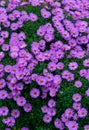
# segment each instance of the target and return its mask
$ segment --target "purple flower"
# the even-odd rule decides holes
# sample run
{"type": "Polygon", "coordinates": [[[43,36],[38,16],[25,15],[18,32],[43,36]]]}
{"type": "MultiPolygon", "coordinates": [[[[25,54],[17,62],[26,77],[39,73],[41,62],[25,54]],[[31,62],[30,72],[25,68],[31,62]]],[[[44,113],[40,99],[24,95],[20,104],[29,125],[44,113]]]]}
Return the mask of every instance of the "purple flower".
{"type": "Polygon", "coordinates": [[[37,15],[32,13],[29,14],[29,19],[33,22],[37,21],[38,19],[37,15]]]}
{"type": "Polygon", "coordinates": [[[9,36],[9,32],[5,31],[3,31],[2,30],[1,35],[3,38],[8,38],[9,36]]]}
{"type": "Polygon", "coordinates": [[[0,52],[0,62],[5,56],[4,52],[0,52]]]}
{"type": "Polygon", "coordinates": [[[41,109],[42,113],[47,113],[48,109],[48,107],[46,106],[42,106],[41,109]]]}
{"type": "Polygon", "coordinates": [[[26,36],[24,32],[20,32],[18,36],[19,41],[20,40],[22,40],[26,39],[26,36]]]}
{"type": "Polygon", "coordinates": [[[13,127],[15,124],[15,119],[13,117],[9,117],[7,118],[2,120],[4,124],[5,124],[9,127],[13,127]]]}
{"type": "Polygon", "coordinates": [[[24,111],[27,112],[31,112],[32,108],[32,105],[30,103],[26,103],[23,107],[24,111]]]}
{"type": "Polygon", "coordinates": [[[18,71],[17,73],[16,71],[16,78],[19,80],[23,79],[23,75],[22,71],[18,71]]]}
{"type": "Polygon", "coordinates": [[[6,90],[0,90],[0,99],[1,99],[3,100],[7,98],[8,94],[6,90]]]}
{"type": "Polygon", "coordinates": [[[60,119],[56,118],[54,122],[55,127],[59,129],[63,130],[64,128],[64,125],[60,119]],[[62,128],[63,128],[63,129],[62,129],[62,128]]]}
{"type": "Polygon", "coordinates": [[[37,60],[41,62],[44,62],[45,61],[45,57],[43,53],[38,53],[38,55],[36,57],[37,60]]]}
{"type": "Polygon", "coordinates": [[[5,128],[5,130],[12,130],[9,128],[5,128]]]}
{"type": "Polygon", "coordinates": [[[69,119],[69,118],[64,112],[61,116],[62,123],[63,121],[64,123],[68,121],[69,119]]]}
{"type": "Polygon", "coordinates": [[[37,35],[43,37],[46,31],[45,27],[44,26],[40,26],[38,30],[37,31],[37,35]]]}
{"type": "Polygon", "coordinates": [[[82,86],[82,82],[80,80],[76,80],[78,81],[75,81],[74,86],[77,88],[81,88],[82,86]]]}
{"type": "Polygon", "coordinates": [[[51,15],[51,13],[44,8],[42,9],[41,10],[41,14],[43,18],[49,18],[51,15]]]}
{"type": "Polygon", "coordinates": [[[47,93],[45,92],[43,92],[41,96],[42,99],[46,99],[47,97],[47,93]]]}
{"type": "Polygon", "coordinates": [[[75,121],[69,121],[67,126],[69,130],[78,130],[78,126],[79,127],[77,122],[75,121]]]}
{"type": "Polygon", "coordinates": [[[56,64],[53,62],[49,62],[48,65],[48,69],[53,72],[54,71],[56,70],[56,64]]]}
{"type": "Polygon", "coordinates": [[[6,81],[4,79],[0,79],[0,89],[2,89],[6,87],[6,81]]]}
{"type": "Polygon", "coordinates": [[[70,70],[76,70],[78,68],[78,64],[75,62],[70,62],[69,65],[68,65],[70,70]]]}
{"type": "Polygon", "coordinates": [[[84,128],[84,130],[88,130],[89,129],[89,125],[85,125],[84,128]]]}
{"type": "Polygon", "coordinates": [[[62,80],[61,76],[59,75],[55,75],[54,78],[53,82],[55,82],[53,83],[57,85],[61,84],[62,80]]]}
{"type": "Polygon", "coordinates": [[[44,86],[46,83],[46,78],[43,76],[37,76],[37,79],[36,80],[38,84],[44,86]]]}
{"type": "Polygon", "coordinates": [[[54,99],[50,99],[48,102],[48,106],[51,108],[55,107],[56,105],[56,101],[54,99]]]}
{"type": "Polygon", "coordinates": [[[9,45],[7,44],[3,44],[2,47],[3,52],[4,51],[8,51],[9,49],[9,45]]]}
{"type": "Polygon", "coordinates": [[[73,116],[73,119],[76,121],[79,119],[78,114],[75,113],[73,116]]]}
{"type": "Polygon", "coordinates": [[[47,81],[49,82],[53,80],[53,74],[49,73],[47,73],[46,76],[47,81]]]}
{"type": "Polygon", "coordinates": [[[75,47],[77,44],[76,40],[74,39],[70,39],[68,43],[71,47],[75,47]]]}
{"type": "Polygon", "coordinates": [[[83,64],[85,67],[89,67],[89,59],[85,59],[83,63],[83,64]]]}
{"type": "Polygon", "coordinates": [[[16,85],[16,89],[21,91],[22,89],[23,91],[24,84],[22,83],[17,83],[16,85]]]}
{"type": "Polygon", "coordinates": [[[26,127],[22,127],[21,130],[28,130],[30,129],[26,127]]]}
{"type": "Polygon", "coordinates": [[[12,29],[10,30],[16,31],[18,29],[18,25],[16,23],[12,23],[10,27],[12,29]]]}
{"type": "Polygon", "coordinates": [[[52,97],[55,97],[56,95],[56,91],[53,87],[53,89],[50,89],[49,95],[52,97]]]}
{"type": "Polygon", "coordinates": [[[81,103],[74,102],[73,105],[73,109],[78,110],[81,108],[81,103]]]}
{"type": "Polygon", "coordinates": [[[85,92],[87,96],[88,98],[89,96],[89,90],[88,88],[85,92]]]}
{"type": "Polygon", "coordinates": [[[82,97],[79,93],[75,93],[74,95],[73,93],[72,99],[76,102],[77,102],[81,101],[82,97]]]}
{"type": "Polygon", "coordinates": [[[87,116],[88,112],[86,109],[87,108],[82,108],[78,110],[78,116],[81,118],[85,118],[87,116]]]}
{"type": "Polygon", "coordinates": [[[46,31],[48,34],[53,34],[54,32],[54,28],[52,27],[48,27],[46,31]]]}
{"type": "Polygon", "coordinates": [[[0,115],[3,116],[7,116],[9,112],[9,109],[5,106],[4,106],[0,108],[0,115]]]}
{"type": "Polygon", "coordinates": [[[19,118],[20,114],[20,111],[17,109],[13,109],[11,112],[11,116],[15,118],[19,118]]]}
{"type": "Polygon", "coordinates": [[[58,70],[62,70],[64,67],[64,63],[60,62],[59,63],[58,62],[56,66],[58,70]]]}
{"type": "Polygon", "coordinates": [[[56,109],[54,108],[48,108],[47,113],[50,117],[51,115],[51,117],[56,115],[56,109]]]}
{"type": "Polygon", "coordinates": [[[65,115],[69,118],[73,117],[74,112],[73,109],[69,108],[65,110],[65,115]]]}
{"type": "Polygon", "coordinates": [[[44,38],[47,42],[51,42],[54,38],[54,35],[52,34],[47,34],[49,33],[45,34],[44,38]]]}
{"type": "Polygon", "coordinates": [[[0,46],[3,45],[4,41],[4,38],[0,38],[0,46]]]}
{"type": "Polygon", "coordinates": [[[21,107],[25,105],[26,101],[27,100],[23,97],[18,97],[16,103],[17,101],[17,105],[21,107]]]}
{"type": "Polygon", "coordinates": [[[7,126],[12,127],[15,125],[15,119],[13,117],[9,117],[9,124],[8,122],[7,126]]]}
{"type": "Polygon", "coordinates": [[[43,121],[46,123],[50,123],[52,121],[52,117],[47,114],[45,114],[43,118],[43,121]]]}
{"type": "Polygon", "coordinates": [[[33,98],[38,98],[40,95],[40,90],[36,88],[32,88],[30,92],[30,96],[33,98]]]}
{"type": "Polygon", "coordinates": [[[1,73],[4,69],[4,65],[2,64],[0,64],[0,71],[1,73]]]}
{"type": "Polygon", "coordinates": [[[87,74],[87,70],[86,69],[82,69],[82,71],[81,69],[79,73],[81,77],[83,77],[87,74]]]}

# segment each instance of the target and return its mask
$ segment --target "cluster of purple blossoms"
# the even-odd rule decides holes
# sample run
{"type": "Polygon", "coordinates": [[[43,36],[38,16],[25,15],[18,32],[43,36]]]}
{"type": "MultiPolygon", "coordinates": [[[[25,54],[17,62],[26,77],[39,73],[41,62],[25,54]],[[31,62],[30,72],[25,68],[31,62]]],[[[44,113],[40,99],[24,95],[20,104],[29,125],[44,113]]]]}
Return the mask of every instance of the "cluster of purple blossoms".
{"type": "MultiPolygon", "coordinates": [[[[31,103],[26,100],[25,96],[22,95],[22,91],[24,90],[26,84],[31,84],[34,80],[38,84],[40,88],[35,87],[30,90],[29,96],[34,99],[41,97],[43,100],[50,96],[50,98],[47,105],[43,105],[41,108],[42,113],[44,113],[43,122],[48,123],[54,121],[55,128],[62,130],[66,128],[70,130],[78,130],[79,126],[78,119],[86,117],[88,113],[87,109],[83,107],[81,102],[82,98],[81,94],[77,93],[73,94],[72,98],[74,102],[73,103],[72,108],[68,108],[61,114],[61,118],[54,119],[56,115],[56,100],[54,100],[61,87],[62,82],[65,80],[65,82],[73,82],[75,88],[79,89],[84,86],[80,78],[83,77],[89,81],[89,58],[87,58],[89,54],[89,31],[88,22],[83,19],[85,18],[89,18],[89,0],[62,0],[62,2],[58,2],[54,0],[30,0],[27,2],[22,2],[19,0],[10,0],[7,6],[6,2],[2,0],[0,3],[0,24],[2,25],[0,28],[0,49],[1,47],[0,56],[0,62],[5,58],[5,52],[9,52],[10,58],[16,61],[15,65],[11,65],[7,64],[7,65],[0,64],[0,100],[12,100],[16,102],[17,106],[23,109],[25,113],[31,112],[33,107],[31,103]],[[19,30],[24,26],[24,22],[29,21],[34,22],[38,20],[38,16],[30,11],[29,15],[26,11],[18,11],[16,7],[23,6],[30,4],[32,6],[39,6],[46,3],[40,11],[41,15],[44,19],[52,19],[52,21],[42,25],[37,29],[37,35],[43,38],[38,42],[34,41],[31,45],[31,53],[27,50],[26,37],[25,33],[19,30]],[[47,61],[47,67],[43,69],[42,76],[32,72],[40,62],[44,62],[47,61]],[[60,40],[55,40],[55,29],[59,33],[67,44],[66,44],[60,40]],[[71,61],[71,59],[75,59],[79,60],[83,59],[83,68],[79,70],[78,62],[74,61],[71,61]],[[67,58],[70,59],[66,70],[66,64],[63,63],[63,59],[68,52],[67,58]],[[79,79],[75,79],[75,70],[77,70],[80,77],[79,79]],[[11,29],[11,34],[7,31],[2,29],[4,28],[2,27],[11,29]],[[5,42],[8,37],[10,42],[7,44],[5,42]],[[5,72],[7,75],[6,79],[4,79],[5,72]],[[56,70],[60,72],[60,74],[56,74],[56,70]],[[49,49],[46,49],[47,44],[49,47],[49,49]],[[72,20],[69,19],[71,16],[72,20]],[[9,91],[6,89],[8,87],[9,91]]],[[[6,126],[11,128],[7,128],[4,130],[9,130],[15,125],[16,119],[20,117],[21,114],[19,110],[14,108],[10,112],[8,106],[2,106],[0,109],[0,116],[3,117],[2,121],[6,126]]],[[[85,92],[86,97],[89,97],[89,87],[85,92]]],[[[89,130],[89,125],[86,124],[84,127],[84,130],[89,130]]],[[[28,130],[30,129],[24,126],[20,130],[28,130]]]]}
{"type": "Polygon", "coordinates": [[[44,113],[45,114],[43,118],[43,121],[46,123],[50,123],[52,120],[52,116],[53,118],[56,114],[56,110],[55,105],[56,107],[56,101],[52,99],[51,98],[48,102],[48,105],[43,106],[41,107],[42,113],[44,113]]]}
{"type": "MultiPolygon", "coordinates": [[[[40,26],[38,30],[37,31],[37,35],[45,39],[47,43],[48,42],[51,42],[54,38],[54,28],[53,28],[51,23],[48,23],[45,25],[40,26]]],[[[45,13],[48,13],[43,10],[42,11],[45,13]]],[[[41,15],[44,17],[46,16],[41,15]]]]}

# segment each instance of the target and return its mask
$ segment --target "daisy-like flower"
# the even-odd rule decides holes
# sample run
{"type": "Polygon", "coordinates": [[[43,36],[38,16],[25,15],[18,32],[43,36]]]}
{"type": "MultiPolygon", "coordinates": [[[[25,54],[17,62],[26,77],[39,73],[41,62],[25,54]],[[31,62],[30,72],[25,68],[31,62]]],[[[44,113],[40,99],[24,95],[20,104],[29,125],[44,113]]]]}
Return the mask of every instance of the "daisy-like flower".
{"type": "Polygon", "coordinates": [[[9,111],[8,107],[4,106],[0,108],[0,115],[3,116],[7,116],[9,112],[9,111]]]}
{"type": "Polygon", "coordinates": [[[16,89],[22,91],[24,86],[24,84],[22,83],[18,83],[14,86],[16,86],[16,89]]]}
{"type": "Polygon", "coordinates": [[[51,15],[51,13],[44,8],[42,9],[41,10],[41,14],[44,19],[45,17],[45,19],[50,17],[51,15]]]}
{"type": "Polygon", "coordinates": [[[69,108],[65,110],[65,115],[69,118],[73,117],[74,112],[73,109],[69,108]]]}
{"type": "Polygon", "coordinates": [[[20,111],[17,109],[13,109],[11,112],[12,117],[17,118],[19,118],[20,114],[20,111]]]}
{"type": "Polygon", "coordinates": [[[5,31],[3,31],[2,30],[1,35],[3,38],[8,38],[9,36],[9,32],[5,31]]]}
{"type": "Polygon", "coordinates": [[[87,74],[87,70],[86,69],[82,69],[82,71],[81,69],[79,73],[81,77],[83,77],[87,74]]]}
{"type": "Polygon", "coordinates": [[[51,108],[55,107],[56,105],[56,101],[54,99],[50,99],[48,102],[48,106],[51,108]]]}
{"type": "Polygon", "coordinates": [[[49,33],[47,33],[44,35],[44,39],[48,42],[50,42],[54,39],[54,35],[49,33]]]}
{"type": "Polygon", "coordinates": [[[81,108],[81,103],[75,102],[73,104],[73,109],[78,110],[81,108]]]}
{"type": "Polygon", "coordinates": [[[56,109],[54,108],[48,108],[47,113],[48,115],[52,117],[56,115],[56,109]]]}
{"type": "Polygon", "coordinates": [[[78,110],[78,116],[81,118],[85,118],[87,116],[88,112],[86,109],[87,108],[82,108],[78,110]]]}
{"type": "Polygon", "coordinates": [[[26,103],[23,107],[24,111],[26,112],[30,112],[32,109],[32,105],[30,103],[26,103]]]}
{"type": "Polygon", "coordinates": [[[52,97],[55,97],[56,95],[56,90],[54,89],[50,89],[49,95],[52,97]]]}
{"type": "Polygon", "coordinates": [[[8,94],[6,90],[0,90],[0,99],[1,99],[3,100],[7,98],[8,94]]]}
{"type": "Polygon", "coordinates": [[[0,79],[0,89],[3,89],[6,85],[6,81],[4,79],[0,79]]]}
{"type": "Polygon", "coordinates": [[[56,118],[54,122],[55,127],[59,129],[60,129],[64,130],[61,128],[64,128],[64,124],[62,122],[59,118],[56,118]]]}
{"type": "Polygon", "coordinates": [[[54,62],[50,62],[48,65],[48,69],[53,72],[54,71],[56,70],[56,64],[54,62]]]}
{"type": "Polygon", "coordinates": [[[37,15],[32,13],[29,14],[29,19],[33,22],[37,21],[38,19],[37,15]]]}
{"type": "Polygon", "coordinates": [[[75,93],[74,95],[73,93],[72,99],[76,102],[77,102],[81,101],[82,97],[79,93],[75,93]]]}
{"type": "Polygon", "coordinates": [[[49,81],[49,82],[53,80],[53,74],[49,73],[46,74],[47,81],[49,81]]]}
{"type": "Polygon", "coordinates": [[[5,124],[9,127],[13,127],[15,124],[15,119],[13,117],[9,117],[7,118],[2,120],[4,124],[5,124]]]}
{"type": "Polygon", "coordinates": [[[59,63],[58,62],[56,66],[58,70],[62,70],[64,67],[64,63],[60,62],[59,63]]]}
{"type": "Polygon", "coordinates": [[[41,109],[42,113],[47,113],[48,108],[45,104],[45,106],[42,106],[41,109]]]}
{"type": "Polygon", "coordinates": [[[69,65],[68,65],[70,70],[75,70],[79,67],[78,66],[77,62],[70,62],[69,65]]]}
{"type": "Polygon", "coordinates": [[[18,97],[16,101],[18,106],[22,107],[23,106],[25,105],[26,101],[27,100],[23,97],[18,97]]]}
{"type": "Polygon", "coordinates": [[[3,44],[2,47],[3,52],[4,51],[8,51],[9,49],[9,45],[7,44],[3,44]]]}
{"type": "Polygon", "coordinates": [[[44,86],[46,83],[46,78],[43,76],[37,76],[36,80],[38,84],[44,86]]]}
{"type": "Polygon", "coordinates": [[[83,62],[83,64],[85,67],[89,67],[89,59],[85,59],[83,62]]]}
{"type": "Polygon", "coordinates": [[[68,119],[69,119],[67,115],[66,116],[64,112],[61,116],[62,123],[63,121],[64,123],[68,121],[68,119]]]}
{"type": "Polygon", "coordinates": [[[40,94],[40,90],[36,88],[33,88],[30,92],[30,96],[33,98],[38,98],[40,94]]]}
{"type": "Polygon", "coordinates": [[[69,121],[67,126],[69,130],[78,130],[78,126],[79,127],[77,122],[75,121],[69,121]]]}
{"type": "Polygon", "coordinates": [[[47,114],[45,114],[43,118],[43,121],[46,123],[50,123],[52,119],[52,117],[47,114]]]}
{"type": "Polygon", "coordinates": [[[78,81],[75,81],[74,86],[77,88],[81,88],[82,86],[82,82],[80,80],[76,80],[78,81]]]}
{"type": "Polygon", "coordinates": [[[61,76],[59,75],[55,75],[54,78],[53,82],[55,82],[53,83],[57,85],[61,84],[62,80],[61,76]]]}

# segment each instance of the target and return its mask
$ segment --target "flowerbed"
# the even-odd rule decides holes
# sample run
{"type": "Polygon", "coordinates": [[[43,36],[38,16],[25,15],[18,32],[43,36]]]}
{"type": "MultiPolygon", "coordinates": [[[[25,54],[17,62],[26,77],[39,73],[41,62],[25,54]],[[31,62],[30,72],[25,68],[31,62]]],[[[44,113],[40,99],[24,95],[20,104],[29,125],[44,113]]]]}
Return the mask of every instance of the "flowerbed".
{"type": "Polygon", "coordinates": [[[88,23],[89,15],[89,4],[88,0],[61,0],[60,2],[51,0],[31,0],[24,2],[19,1],[21,0],[10,0],[8,1],[1,1],[0,4],[0,68],[0,129],[3,130],[57,130],[55,129],[64,130],[89,130],[89,85],[89,27],[88,23]]]}

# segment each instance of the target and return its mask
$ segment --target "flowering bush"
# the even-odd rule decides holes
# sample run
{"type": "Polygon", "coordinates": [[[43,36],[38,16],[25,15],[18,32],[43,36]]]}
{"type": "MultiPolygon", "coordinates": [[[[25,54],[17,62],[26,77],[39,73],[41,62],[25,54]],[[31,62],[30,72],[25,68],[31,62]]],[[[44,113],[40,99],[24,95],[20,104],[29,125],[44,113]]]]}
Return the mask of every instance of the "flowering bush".
{"type": "Polygon", "coordinates": [[[26,1],[14,0],[5,1],[1,0],[0,3],[0,67],[0,129],[3,130],[57,130],[55,129],[64,130],[89,130],[89,91],[89,27],[88,23],[89,15],[89,0],[63,0],[59,1],[53,0],[30,0],[26,1]]]}

